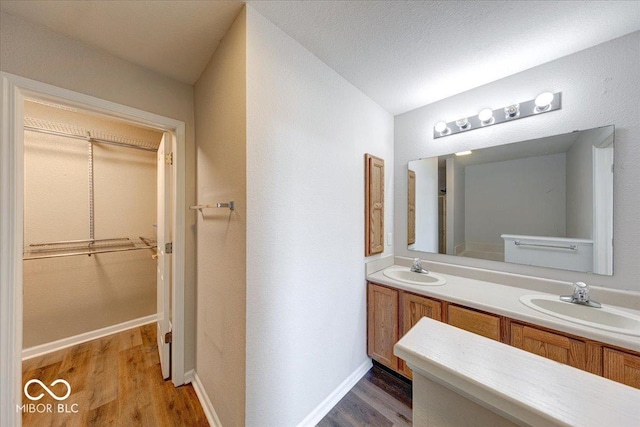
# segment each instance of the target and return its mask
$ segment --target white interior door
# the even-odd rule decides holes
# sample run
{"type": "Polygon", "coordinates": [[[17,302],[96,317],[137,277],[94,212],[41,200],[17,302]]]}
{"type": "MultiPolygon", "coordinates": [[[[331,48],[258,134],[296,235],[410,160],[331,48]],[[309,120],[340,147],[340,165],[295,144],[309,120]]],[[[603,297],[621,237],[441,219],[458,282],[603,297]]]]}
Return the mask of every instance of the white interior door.
{"type": "Polygon", "coordinates": [[[170,193],[171,189],[170,176],[171,161],[167,161],[167,155],[171,156],[171,135],[165,131],[157,155],[157,256],[157,340],[159,355],[163,378],[167,379],[170,375],[170,334],[171,330],[170,315],[170,288],[171,250],[167,251],[167,246],[171,241],[170,193]]]}
{"type": "Polygon", "coordinates": [[[594,247],[593,256],[593,272],[597,274],[608,275],[613,275],[613,163],[614,159],[613,144],[609,143],[608,145],[599,147],[593,147],[593,243],[594,247]]]}

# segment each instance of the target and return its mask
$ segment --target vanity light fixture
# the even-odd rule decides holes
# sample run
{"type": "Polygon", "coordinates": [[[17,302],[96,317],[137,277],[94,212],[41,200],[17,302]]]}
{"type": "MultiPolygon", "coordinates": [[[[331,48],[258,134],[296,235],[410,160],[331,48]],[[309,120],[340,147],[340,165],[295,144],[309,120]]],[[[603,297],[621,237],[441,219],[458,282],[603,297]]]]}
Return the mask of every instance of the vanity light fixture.
{"type": "Polygon", "coordinates": [[[534,99],[523,102],[510,104],[504,107],[493,109],[487,108],[482,110],[475,116],[466,117],[456,120],[450,122],[440,121],[434,126],[434,139],[459,133],[490,126],[552,111],[561,109],[561,92],[543,92],[534,99]]]}
{"type": "Polygon", "coordinates": [[[464,156],[472,154],[472,151],[470,150],[465,150],[467,151],[463,151],[455,153],[456,156],[464,156]]]}

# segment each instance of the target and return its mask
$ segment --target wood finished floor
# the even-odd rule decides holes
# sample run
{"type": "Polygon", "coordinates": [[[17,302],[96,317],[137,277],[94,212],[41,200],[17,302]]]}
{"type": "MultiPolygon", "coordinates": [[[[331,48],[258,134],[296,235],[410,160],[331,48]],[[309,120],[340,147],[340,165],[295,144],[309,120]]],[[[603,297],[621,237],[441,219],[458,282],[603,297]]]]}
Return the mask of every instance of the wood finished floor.
{"type": "MultiPolygon", "coordinates": [[[[23,397],[23,403],[53,404],[53,413],[23,413],[23,427],[61,426],[128,426],[208,426],[206,418],[191,384],[175,388],[171,382],[162,380],[157,349],[155,324],[150,324],[24,361],[22,366],[23,384],[32,379],[38,379],[48,386],[59,377],[71,385],[72,393],[65,401],[57,402],[37,384],[30,384],[29,393],[34,396],[44,392],[44,398],[35,402],[23,397]],[[78,413],[57,413],[58,403],[65,403],[68,411],[73,403],[77,404],[78,413]]],[[[64,395],[66,386],[59,384],[50,388],[56,395],[64,395]]]]}
{"type": "Polygon", "coordinates": [[[316,427],[340,427],[363,426],[381,427],[402,426],[412,426],[412,387],[409,383],[399,379],[375,365],[319,423],[316,427]]]}

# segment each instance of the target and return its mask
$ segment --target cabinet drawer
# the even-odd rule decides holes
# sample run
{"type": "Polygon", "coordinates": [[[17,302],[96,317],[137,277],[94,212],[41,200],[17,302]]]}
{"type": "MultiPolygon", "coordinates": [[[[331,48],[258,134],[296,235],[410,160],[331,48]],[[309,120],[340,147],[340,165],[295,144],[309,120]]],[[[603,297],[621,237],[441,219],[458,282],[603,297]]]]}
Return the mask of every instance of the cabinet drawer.
{"type": "Polygon", "coordinates": [[[471,310],[453,305],[448,305],[448,323],[453,326],[481,335],[485,337],[500,341],[500,317],[471,310]]]}
{"type": "Polygon", "coordinates": [[[627,353],[605,347],[603,350],[603,377],[637,388],[640,388],[640,356],[627,353]]]}

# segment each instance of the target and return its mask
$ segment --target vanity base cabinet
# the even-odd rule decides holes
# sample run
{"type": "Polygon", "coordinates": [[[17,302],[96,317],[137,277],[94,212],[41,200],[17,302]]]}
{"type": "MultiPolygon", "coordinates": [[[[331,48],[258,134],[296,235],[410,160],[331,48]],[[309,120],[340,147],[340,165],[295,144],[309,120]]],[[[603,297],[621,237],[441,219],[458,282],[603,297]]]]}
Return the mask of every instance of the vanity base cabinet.
{"type": "MultiPolygon", "coordinates": [[[[428,317],[435,320],[442,321],[442,305],[441,301],[436,300],[421,296],[405,292],[401,292],[400,297],[400,337],[404,336],[422,317],[428,317]]],[[[400,373],[410,379],[412,379],[412,372],[402,359],[398,359],[399,371],[400,373]]]]}
{"type": "Polygon", "coordinates": [[[640,388],[640,355],[634,355],[605,347],[603,350],[603,376],[607,378],[636,388],[640,388]]]}
{"type": "Polygon", "coordinates": [[[607,344],[502,316],[484,312],[452,303],[369,282],[367,284],[367,353],[373,359],[407,378],[412,379],[412,373],[403,360],[397,358],[393,353],[393,346],[423,317],[429,317],[547,358],[640,389],[640,353],[621,348],[615,348],[607,344]]]}
{"type": "Polygon", "coordinates": [[[367,315],[368,319],[367,326],[367,352],[370,357],[380,363],[394,370],[398,371],[398,359],[393,353],[393,347],[399,339],[398,334],[399,329],[398,320],[399,316],[398,303],[399,291],[386,287],[369,283],[368,288],[368,292],[367,315]]]}

